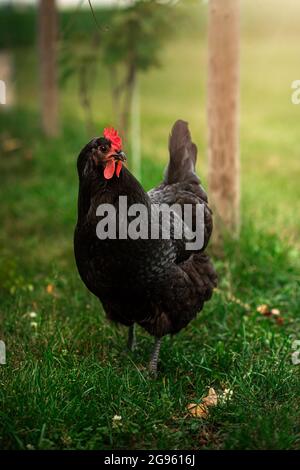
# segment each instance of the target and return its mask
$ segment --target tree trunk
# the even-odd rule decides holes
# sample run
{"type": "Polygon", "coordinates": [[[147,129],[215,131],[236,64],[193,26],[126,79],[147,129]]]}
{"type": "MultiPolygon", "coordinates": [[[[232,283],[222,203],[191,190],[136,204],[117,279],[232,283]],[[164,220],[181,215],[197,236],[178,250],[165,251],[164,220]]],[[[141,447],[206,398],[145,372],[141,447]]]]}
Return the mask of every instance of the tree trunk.
{"type": "Polygon", "coordinates": [[[87,134],[89,137],[95,133],[92,110],[91,102],[89,94],[89,69],[87,63],[81,63],[79,70],[79,99],[85,115],[85,118],[87,134]]]}
{"type": "Polygon", "coordinates": [[[135,84],[136,76],[136,67],[134,61],[133,61],[128,64],[128,72],[127,79],[124,86],[124,92],[120,122],[121,132],[125,140],[127,140],[128,133],[130,120],[130,113],[133,93],[135,84]]]}
{"type": "Polygon", "coordinates": [[[131,153],[132,167],[132,171],[135,177],[140,181],[141,179],[141,155],[140,132],[141,134],[140,125],[140,109],[139,88],[138,79],[136,75],[132,94],[131,111],[131,153]]]}
{"type": "Polygon", "coordinates": [[[117,71],[115,66],[111,65],[109,68],[110,76],[111,93],[112,101],[113,115],[115,118],[115,127],[121,131],[121,92],[122,92],[120,84],[117,81],[117,71]]]}
{"type": "Polygon", "coordinates": [[[210,201],[214,211],[215,219],[214,242],[220,242],[223,233],[227,231],[237,236],[239,228],[239,203],[240,199],[239,176],[239,140],[238,135],[239,129],[239,0],[210,0],[209,5],[208,44],[209,49],[208,72],[208,104],[207,108],[208,128],[209,189],[210,201]]]}
{"type": "Polygon", "coordinates": [[[41,113],[43,130],[47,136],[52,137],[58,135],[58,98],[57,75],[57,16],[55,0],[40,0],[39,7],[39,58],[40,69],[41,89],[41,113]]]}

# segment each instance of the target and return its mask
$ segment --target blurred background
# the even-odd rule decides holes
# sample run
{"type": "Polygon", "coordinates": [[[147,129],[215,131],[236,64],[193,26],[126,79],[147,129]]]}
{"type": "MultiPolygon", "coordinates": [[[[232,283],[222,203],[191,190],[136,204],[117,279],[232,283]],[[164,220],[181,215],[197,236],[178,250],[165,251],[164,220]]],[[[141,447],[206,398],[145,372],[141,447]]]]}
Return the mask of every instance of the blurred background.
{"type": "MultiPolygon", "coordinates": [[[[116,398],[119,392],[117,352],[110,349],[119,333],[103,321],[99,329],[98,303],[85,292],[78,278],[74,264],[72,238],[76,221],[77,183],[76,160],[82,147],[109,124],[122,130],[129,159],[129,165],[147,190],[159,183],[168,158],[167,141],[171,127],[178,117],[189,122],[192,135],[199,149],[197,170],[206,189],[208,164],[207,152],[208,132],[207,118],[208,0],[160,1],[133,2],[91,0],[92,10],[88,0],[58,0],[56,6],[56,33],[45,46],[45,19],[53,18],[51,9],[39,14],[37,2],[0,0],[0,78],[6,85],[6,104],[0,104],[0,335],[9,342],[11,370],[18,370],[13,380],[8,369],[6,376],[8,390],[6,422],[13,427],[6,429],[3,446],[21,448],[39,440],[44,423],[55,429],[43,447],[96,446],[103,441],[92,442],[93,431],[88,431],[76,441],[76,429],[70,445],[64,423],[72,423],[75,407],[62,412],[63,421],[59,424],[59,394],[61,377],[55,367],[58,363],[67,377],[78,354],[92,363],[100,342],[101,359],[111,365],[116,382],[103,380],[103,391],[108,382],[116,398]],[[40,358],[46,365],[45,386],[56,404],[51,409],[40,394],[41,406],[35,397],[40,385],[32,381],[40,358]],[[22,365],[29,353],[32,363],[25,372],[22,365]],[[25,399],[21,387],[28,392],[25,399]]],[[[240,351],[239,333],[244,316],[261,304],[270,303],[288,313],[284,329],[250,319],[251,340],[275,337],[274,348],[283,346],[289,334],[299,330],[298,309],[299,300],[300,170],[300,106],[292,103],[292,82],[300,78],[300,47],[299,34],[300,2],[296,0],[241,0],[240,73],[241,234],[239,240],[226,245],[224,255],[216,258],[221,290],[207,309],[207,326],[200,340],[210,342],[209,327],[213,330],[215,341],[237,341],[236,349],[218,347],[220,362],[213,356],[206,370],[231,370],[231,350],[240,351]]],[[[233,413],[225,418],[226,440],[213,446],[230,447],[291,446],[295,438],[287,440],[274,436],[275,421],[270,418],[268,430],[256,435],[259,425],[252,416],[244,416],[251,401],[249,392],[247,407],[241,399],[237,422],[255,428],[238,438],[233,413]]],[[[106,446],[139,446],[131,441],[132,428],[117,431],[105,422],[109,398],[100,405],[103,415],[102,426],[110,429],[109,442],[103,437],[106,446]]],[[[145,418],[142,413],[135,427],[149,447],[172,445],[173,438],[163,428],[159,445],[148,428],[144,437],[145,418]]],[[[197,367],[198,349],[190,344],[190,361],[197,367]]],[[[85,413],[93,422],[95,410],[90,402],[85,405],[85,413]]],[[[158,394],[157,410],[172,410],[158,394]]],[[[73,389],[66,384],[66,394],[72,404],[73,389]]],[[[177,356],[169,359],[180,369],[183,365],[177,356]]],[[[189,443],[180,436],[176,445],[189,447],[189,443]]],[[[198,334],[196,322],[186,337],[198,334]]],[[[250,367],[246,361],[243,367],[245,375],[250,367]]],[[[92,380],[77,376],[79,383],[92,380]]],[[[265,416],[263,408],[253,414],[265,416]]],[[[198,387],[202,387],[200,367],[198,387]]],[[[262,366],[271,371],[272,363],[262,366]]],[[[129,401],[124,409],[131,413],[129,401]]],[[[261,362],[267,356],[261,350],[261,362]]]]}
{"type": "MultiPolygon", "coordinates": [[[[24,247],[24,234],[49,240],[48,249],[60,253],[69,248],[68,228],[74,223],[77,184],[75,170],[75,159],[82,146],[108,124],[125,127],[126,146],[134,145],[131,165],[148,189],[157,183],[167,159],[167,137],[173,123],[178,117],[187,120],[199,149],[198,170],[205,184],[207,155],[206,93],[207,59],[207,1],[149,2],[127,11],[128,2],[93,1],[95,18],[87,1],[61,0],[57,3],[57,89],[54,93],[58,109],[53,131],[54,139],[44,138],[42,122],[41,57],[39,45],[37,1],[1,1],[0,30],[0,75],[6,82],[8,104],[0,106],[1,142],[1,202],[2,238],[13,233],[14,246],[24,247]],[[135,99],[126,98],[131,85],[126,83],[130,70],[130,40],[135,44],[135,99]],[[138,117],[130,128],[130,114],[138,117]],[[52,239],[53,229],[57,239],[52,239]]],[[[300,4],[295,0],[267,0],[259,2],[241,0],[241,124],[242,220],[251,219],[258,225],[295,241],[299,238],[299,166],[298,129],[300,108],[291,103],[291,84],[299,75],[299,24],[300,4]]]]}

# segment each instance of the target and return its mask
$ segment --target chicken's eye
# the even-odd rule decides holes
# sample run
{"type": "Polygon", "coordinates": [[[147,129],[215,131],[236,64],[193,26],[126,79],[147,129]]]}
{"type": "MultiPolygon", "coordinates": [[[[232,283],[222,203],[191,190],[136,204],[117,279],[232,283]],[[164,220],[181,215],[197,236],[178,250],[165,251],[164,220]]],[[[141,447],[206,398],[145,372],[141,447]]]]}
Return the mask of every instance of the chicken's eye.
{"type": "Polygon", "coordinates": [[[101,147],[100,145],[100,148],[101,152],[105,153],[107,150],[107,146],[102,145],[101,147]]]}

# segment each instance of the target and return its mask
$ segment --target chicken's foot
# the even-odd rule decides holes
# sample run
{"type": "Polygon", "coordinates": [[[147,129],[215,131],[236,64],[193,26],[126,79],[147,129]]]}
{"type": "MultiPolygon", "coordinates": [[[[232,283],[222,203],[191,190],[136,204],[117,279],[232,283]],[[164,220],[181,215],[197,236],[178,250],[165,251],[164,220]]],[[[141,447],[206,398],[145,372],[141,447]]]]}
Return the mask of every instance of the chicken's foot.
{"type": "Polygon", "coordinates": [[[150,358],[149,369],[151,375],[156,378],[157,376],[157,368],[159,355],[161,344],[162,338],[156,338],[155,341],[154,348],[153,350],[150,358]]]}
{"type": "Polygon", "coordinates": [[[137,347],[136,337],[135,330],[135,324],[134,324],[130,326],[128,332],[128,337],[127,346],[129,350],[133,352],[137,347]]]}

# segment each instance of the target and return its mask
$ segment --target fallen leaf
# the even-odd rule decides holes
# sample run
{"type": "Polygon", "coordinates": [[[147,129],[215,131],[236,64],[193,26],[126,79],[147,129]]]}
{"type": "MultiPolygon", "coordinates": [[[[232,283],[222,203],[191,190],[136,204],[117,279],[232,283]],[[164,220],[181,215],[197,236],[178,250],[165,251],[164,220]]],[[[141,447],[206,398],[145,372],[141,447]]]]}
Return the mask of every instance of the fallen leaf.
{"type": "Polygon", "coordinates": [[[2,147],[4,152],[11,152],[16,150],[20,148],[21,146],[21,142],[19,139],[11,138],[6,138],[2,143],[2,147]]]}
{"type": "Polygon", "coordinates": [[[216,393],[214,389],[212,388],[210,388],[207,396],[203,398],[203,403],[208,406],[216,406],[218,402],[218,398],[216,393]]]}
{"type": "Polygon", "coordinates": [[[190,414],[194,417],[201,418],[206,418],[208,415],[208,409],[206,405],[202,404],[191,403],[187,405],[187,409],[189,413],[190,414]]]}
{"type": "Polygon", "coordinates": [[[258,312],[265,316],[270,316],[271,314],[271,312],[268,306],[269,305],[263,304],[257,307],[257,312],[258,312]]]}
{"type": "Polygon", "coordinates": [[[269,305],[263,304],[257,307],[257,311],[263,315],[269,317],[273,317],[277,323],[277,324],[281,325],[284,323],[284,319],[280,316],[281,311],[277,308],[271,308],[267,306],[269,305]]]}
{"type": "Polygon", "coordinates": [[[276,308],[272,308],[274,309],[271,309],[271,314],[275,316],[281,315],[280,314],[280,310],[276,308]]]}
{"type": "Polygon", "coordinates": [[[202,402],[199,404],[195,403],[191,403],[187,405],[187,409],[189,413],[190,414],[195,417],[200,418],[205,418],[207,417],[209,413],[208,408],[210,406],[216,406],[218,402],[218,398],[216,393],[214,389],[210,388],[207,396],[203,398],[202,402]]]}
{"type": "Polygon", "coordinates": [[[54,286],[52,284],[48,284],[46,288],[46,290],[48,294],[52,294],[54,290],[54,286]]]}

